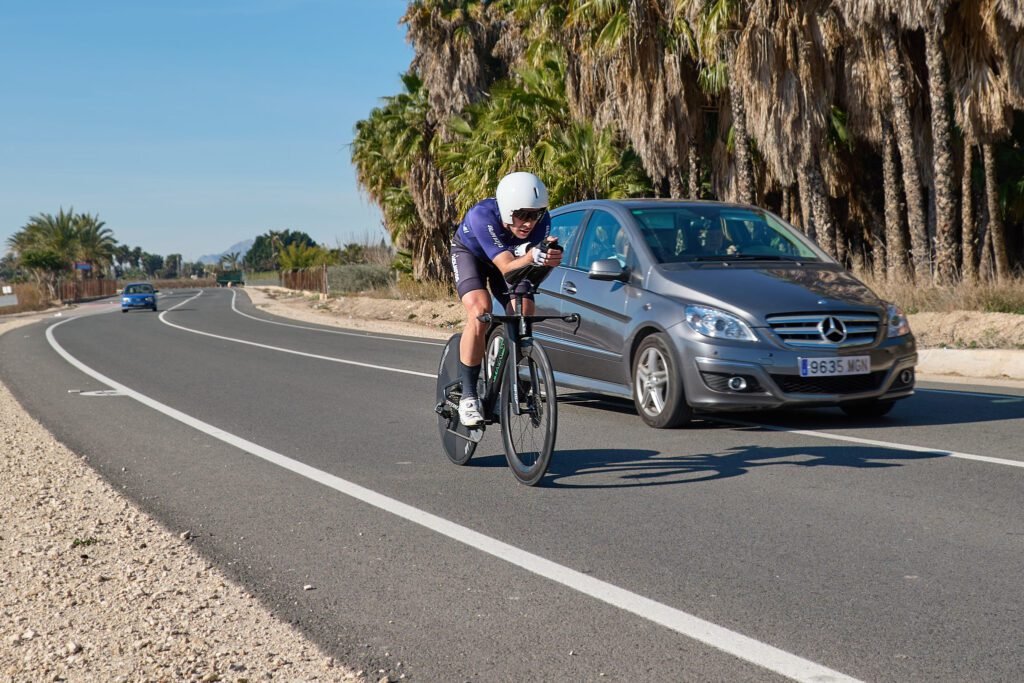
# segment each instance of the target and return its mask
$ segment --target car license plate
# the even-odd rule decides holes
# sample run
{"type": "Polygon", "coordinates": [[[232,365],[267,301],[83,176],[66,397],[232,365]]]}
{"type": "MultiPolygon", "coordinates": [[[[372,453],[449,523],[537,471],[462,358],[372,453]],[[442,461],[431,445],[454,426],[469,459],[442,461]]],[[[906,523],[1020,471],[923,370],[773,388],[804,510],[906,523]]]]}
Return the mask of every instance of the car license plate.
{"type": "Polygon", "coordinates": [[[844,357],[810,358],[798,358],[800,372],[800,376],[805,377],[834,376],[868,374],[871,370],[870,356],[848,356],[844,357]]]}

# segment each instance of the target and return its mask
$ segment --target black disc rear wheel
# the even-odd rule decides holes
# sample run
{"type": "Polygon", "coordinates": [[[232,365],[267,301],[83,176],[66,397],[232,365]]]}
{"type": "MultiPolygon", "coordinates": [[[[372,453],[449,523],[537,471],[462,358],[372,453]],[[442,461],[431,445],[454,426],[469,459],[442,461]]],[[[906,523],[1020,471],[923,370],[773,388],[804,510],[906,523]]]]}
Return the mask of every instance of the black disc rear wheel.
{"type": "Polygon", "coordinates": [[[535,341],[532,345],[524,347],[514,372],[511,365],[507,366],[500,400],[502,433],[506,457],[511,470],[516,479],[526,485],[535,485],[543,478],[548,468],[555,443],[557,428],[557,402],[554,375],[546,353],[535,341]],[[513,391],[513,383],[518,383],[518,401],[513,391]]]}
{"type": "Polygon", "coordinates": [[[457,409],[461,391],[458,363],[461,334],[456,334],[450,338],[442,354],[438,370],[436,393],[439,433],[443,450],[450,461],[457,465],[465,465],[473,456],[477,443],[467,438],[471,431],[460,422],[457,409]]]}

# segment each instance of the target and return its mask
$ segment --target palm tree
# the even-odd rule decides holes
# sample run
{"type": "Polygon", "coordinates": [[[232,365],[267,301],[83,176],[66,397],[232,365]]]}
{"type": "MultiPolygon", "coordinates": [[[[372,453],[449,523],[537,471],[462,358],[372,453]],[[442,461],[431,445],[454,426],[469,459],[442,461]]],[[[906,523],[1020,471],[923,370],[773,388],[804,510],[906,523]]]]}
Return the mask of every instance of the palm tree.
{"type": "Polygon", "coordinates": [[[734,195],[739,202],[754,203],[754,183],[752,157],[746,119],[746,109],[739,81],[747,76],[734,68],[736,49],[740,27],[746,22],[746,0],[690,0],[687,10],[689,23],[693,31],[701,65],[700,80],[705,91],[712,95],[720,95],[727,91],[732,124],[731,142],[734,149],[735,190],[734,195]]]}
{"type": "Polygon", "coordinates": [[[222,255],[220,261],[222,268],[226,270],[237,270],[240,268],[241,258],[241,252],[229,252],[222,255]]]}
{"type": "Polygon", "coordinates": [[[919,283],[930,281],[931,256],[921,188],[922,184],[918,162],[917,135],[913,129],[911,106],[911,85],[900,44],[896,11],[900,6],[900,0],[848,0],[837,5],[850,27],[865,40],[878,41],[878,47],[873,50],[882,56],[887,73],[888,94],[893,128],[902,166],[913,271],[919,283]]]}
{"type": "Polygon", "coordinates": [[[420,79],[411,72],[402,76],[406,92],[385,99],[385,106],[374,109],[367,120],[357,123],[355,139],[352,144],[352,158],[357,170],[357,181],[383,209],[384,218],[396,246],[412,251],[414,260],[414,275],[419,279],[450,279],[450,270],[447,264],[448,232],[455,219],[454,205],[444,189],[444,181],[434,161],[434,130],[431,124],[426,92],[420,79]],[[398,186],[404,187],[413,203],[418,220],[411,223],[407,221],[401,226],[401,239],[396,226],[389,225],[391,217],[387,200],[395,194],[389,190],[398,186]]]}
{"type": "Polygon", "coordinates": [[[955,118],[964,135],[965,161],[963,184],[964,209],[962,237],[964,274],[967,279],[974,279],[976,234],[968,201],[973,158],[971,146],[981,145],[988,224],[982,244],[982,256],[990,244],[995,276],[1001,278],[1009,276],[1010,268],[999,204],[995,165],[994,143],[1009,136],[1012,122],[1012,106],[1022,87],[1008,73],[1013,71],[1007,59],[1015,54],[1005,48],[1005,33],[1020,33],[1021,26],[994,21],[997,12],[1008,19],[1020,18],[1018,13],[1008,12],[1000,0],[963,0],[958,6],[947,38],[952,86],[955,118]]]}
{"type": "Polygon", "coordinates": [[[23,229],[27,234],[27,241],[33,249],[41,251],[49,251],[59,256],[68,267],[73,269],[79,246],[76,217],[72,208],[65,212],[62,207],[56,215],[42,213],[32,217],[23,229]]]}
{"type": "Polygon", "coordinates": [[[832,94],[831,65],[826,61],[835,47],[826,44],[823,22],[835,20],[824,2],[813,0],[790,2],[775,0],[753,0],[747,24],[741,34],[735,56],[734,71],[749,75],[738,82],[743,100],[751,106],[750,128],[771,174],[784,188],[798,182],[807,233],[815,237],[824,249],[834,256],[838,255],[837,237],[819,160],[829,153],[826,144],[832,94]]]}
{"type": "Polygon", "coordinates": [[[955,226],[957,206],[954,184],[955,178],[952,149],[953,133],[950,115],[948,69],[943,40],[950,0],[929,0],[922,11],[904,11],[903,23],[909,26],[921,28],[925,36],[925,42],[932,140],[932,153],[935,199],[935,278],[942,283],[950,283],[956,278],[957,262],[957,238],[955,226]]]}
{"type": "Polygon", "coordinates": [[[105,272],[113,262],[116,251],[116,241],[111,230],[105,227],[105,223],[96,216],[88,214],[80,214],[74,218],[78,244],[75,259],[93,265],[93,273],[105,272]]]}
{"type": "Polygon", "coordinates": [[[645,171],[654,181],[656,190],[667,185],[670,196],[679,197],[686,195],[685,176],[691,175],[690,188],[694,187],[698,170],[688,167],[696,156],[695,138],[701,116],[701,97],[696,86],[697,64],[690,58],[695,52],[684,17],[668,13],[660,0],[619,0],[610,2],[571,2],[564,37],[572,47],[567,52],[579,64],[574,73],[598,75],[574,79],[578,89],[569,101],[577,103],[576,118],[590,121],[599,110],[603,116],[596,119],[599,128],[612,123],[623,132],[642,162],[645,171]]]}
{"type": "Polygon", "coordinates": [[[321,247],[309,245],[304,243],[291,243],[282,250],[280,254],[281,270],[286,271],[298,270],[326,264],[332,259],[329,252],[321,247]]]}

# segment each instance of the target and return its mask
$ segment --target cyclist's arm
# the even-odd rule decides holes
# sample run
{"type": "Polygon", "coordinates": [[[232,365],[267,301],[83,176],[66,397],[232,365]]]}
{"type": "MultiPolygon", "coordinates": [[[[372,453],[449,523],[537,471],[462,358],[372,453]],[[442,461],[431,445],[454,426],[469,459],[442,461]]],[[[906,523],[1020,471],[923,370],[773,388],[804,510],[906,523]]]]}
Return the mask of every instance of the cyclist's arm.
{"type": "MultiPolygon", "coordinates": [[[[530,265],[535,265],[532,247],[523,256],[517,257],[510,251],[503,251],[494,256],[492,261],[499,269],[503,275],[511,271],[530,265]]],[[[561,260],[562,254],[561,250],[554,250],[547,253],[543,265],[553,267],[559,265],[561,260]]]]}

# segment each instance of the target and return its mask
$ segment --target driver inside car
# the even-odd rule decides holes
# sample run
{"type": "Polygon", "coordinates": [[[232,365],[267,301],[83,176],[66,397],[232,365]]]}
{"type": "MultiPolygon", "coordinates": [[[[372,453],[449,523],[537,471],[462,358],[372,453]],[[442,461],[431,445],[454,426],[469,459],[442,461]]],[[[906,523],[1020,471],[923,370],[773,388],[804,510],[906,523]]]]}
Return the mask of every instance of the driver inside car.
{"type": "MultiPolygon", "coordinates": [[[[477,388],[486,342],[487,325],[477,318],[491,311],[491,292],[508,311],[512,295],[504,279],[505,274],[529,265],[552,267],[560,265],[562,252],[554,249],[547,251],[539,247],[548,238],[551,222],[547,212],[548,194],[546,186],[536,175],[526,172],[514,172],[503,177],[497,186],[495,197],[484,199],[469,209],[453,235],[451,243],[451,261],[457,292],[465,310],[466,320],[460,342],[459,367],[462,389],[459,411],[460,422],[467,427],[479,426],[484,420],[477,388]]],[[[534,311],[533,297],[529,290],[529,283],[524,281],[517,286],[517,293],[524,293],[522,314],[532,315],[534,311]]]]}

